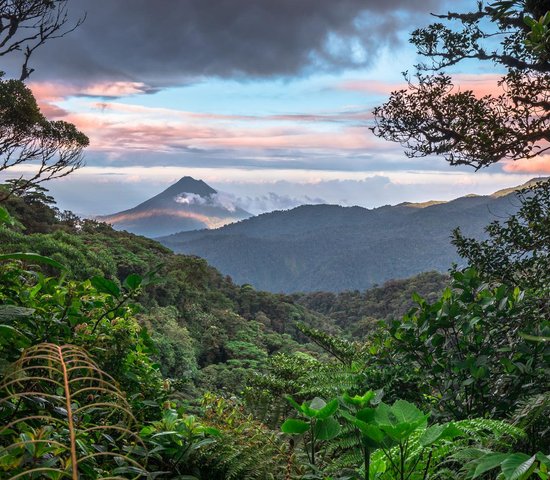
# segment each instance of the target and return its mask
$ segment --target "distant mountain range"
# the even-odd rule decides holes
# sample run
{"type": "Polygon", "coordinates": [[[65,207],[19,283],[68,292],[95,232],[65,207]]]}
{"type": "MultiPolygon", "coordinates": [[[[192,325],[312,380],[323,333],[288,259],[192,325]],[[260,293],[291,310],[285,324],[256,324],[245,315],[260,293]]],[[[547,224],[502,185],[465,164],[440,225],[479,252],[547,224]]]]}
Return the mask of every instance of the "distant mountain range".
{"type": "Polygon", "coordinates": [[[447,202],[408,203],[371,209],[330,205],[305,205],[286,211],[275,211],[212,230],[185,232],[161,238],[160,242],[177,252],[200,256],[238,283],[250,283],[256,288],[275,292],[363,290],[391,279],[404,278],[425,271],[447,271],[453,262],[462,262],[450,242],[451,231],[459,226],[464,234],[478,238],[484,237],[484,227],[492,221],[504,219],[518,210],[519,203],[515,189],[507,189],[488,196],[471,195],[447,202]]]}
{"type": "Polygon", "coordinates": [[[250,217],[249,213],[235,206],[203,181],[186,176],[159,194],[131,209],[110,215],[97,217],[98,220],[110,223],[116,230],[125,230],[132,233],[153,238],[178,232],[208,228],[216,228],[235,221],[250,217]]]}

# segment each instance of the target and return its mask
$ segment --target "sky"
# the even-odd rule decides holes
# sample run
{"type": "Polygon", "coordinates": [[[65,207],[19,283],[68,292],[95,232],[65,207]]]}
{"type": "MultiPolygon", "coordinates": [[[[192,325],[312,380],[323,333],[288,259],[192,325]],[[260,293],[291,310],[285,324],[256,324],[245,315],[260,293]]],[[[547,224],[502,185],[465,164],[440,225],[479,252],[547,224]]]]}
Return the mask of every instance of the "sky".
{"type": "MultiPolygon", "coordinates": [[[[108,214],[135,206],[186,175],[203,180],[252,213],[291,208],[303,203],[333,203],[371,207],[408,201],[446,200],[470,193],[486,194],[550,173],[550,163],[545,158],[499,165],[477,172],[465,167],[451,167],[441,158],[408,159],[399,146],[376,138],[370,131],[373,107],[383,103],[391,91],[403,86],[402,73],[420,60],[406,39],[414,28],[431,23],[430,12],[445,12],[451,2],[454,8],[475,8],[476,1],[464,0],[193,0],[69,0],[70,21],[85,16],[83,24],[64,38],[53,40],[37,51],[31,62],[35,71],[28,82],[48,118],[71,121],[91,138],[85,154],[86,166],[66,178],[47,183],[60,207],[84,215],[108,214]]],[[[491,65],[469,64],[454,72],[462,88],[471,88],[480,94],[496,91],[498,74],[491,65]]],[[[18,59],[13,55],[3,67],[8,74],[16,71],[18,59]]]]}

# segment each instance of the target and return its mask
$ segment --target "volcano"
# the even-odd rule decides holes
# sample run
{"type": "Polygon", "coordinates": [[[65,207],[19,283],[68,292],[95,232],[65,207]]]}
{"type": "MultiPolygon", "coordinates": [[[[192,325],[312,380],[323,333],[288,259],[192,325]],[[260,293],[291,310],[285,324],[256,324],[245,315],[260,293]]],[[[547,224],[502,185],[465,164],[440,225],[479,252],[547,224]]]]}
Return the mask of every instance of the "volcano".
{"type": "Polygon", "coordinates": [[[131,209],[109,215],[97,217],[98,220],[111,224],[116,230],[125,230],[132,233],[153,238],[180,232],[204,229],[217,228],[236,221],[248,218],[251,214],[236,206],[228,195],[218,192],[203,181],[186,176],[162,192],[131,209]]]}

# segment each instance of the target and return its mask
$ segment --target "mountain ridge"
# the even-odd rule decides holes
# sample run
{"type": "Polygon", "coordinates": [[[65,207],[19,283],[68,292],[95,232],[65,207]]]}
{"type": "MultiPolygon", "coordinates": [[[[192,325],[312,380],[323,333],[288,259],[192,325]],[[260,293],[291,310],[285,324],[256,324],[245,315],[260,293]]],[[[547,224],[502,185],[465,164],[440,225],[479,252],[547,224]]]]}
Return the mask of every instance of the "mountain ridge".
{"type": "Polygon", "coordinates": [[[451,231],[459,226],[465,235],[481,239],[485,236],[484,227],[493,221],[503,219],[517,211],[516,191],[523,185],[506,194],[467,196],[421,208],[412,208],[406,205],[384,206],[373,209],[332,205],[303,205],[290,210],[275,211],[230,224],[218,229],[182,233],[160,238],[161,243],[177,252],[196,255],[204,258],[223,273],[229,275],[238,283],[249,283],[257,288],[275,292],[363,290],[391,279],[403,278],[430,270],[444,272],[453,264],[461,261],[450,241],[451,231]]]}

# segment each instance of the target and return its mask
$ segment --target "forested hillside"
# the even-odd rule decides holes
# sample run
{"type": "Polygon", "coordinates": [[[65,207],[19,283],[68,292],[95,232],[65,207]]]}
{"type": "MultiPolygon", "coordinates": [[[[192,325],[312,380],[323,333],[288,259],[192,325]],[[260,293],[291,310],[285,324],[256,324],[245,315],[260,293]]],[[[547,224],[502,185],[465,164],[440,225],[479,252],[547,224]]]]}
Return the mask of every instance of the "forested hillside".
{"type": "Polygon", "coordinates": [[[329,292],[314,292],[307,294],[294,294],[290,297],[311,311],[319,313],[326,316],[346,332],[352,333],[354,338],[366,336],[368,332],[375,328],[378,321],[402,317],[414,304],[413,297],[416,293],[431,302],[436,300],[446,287],[449,281],[449,276],[436,272],[426,272],[406,280],[392,280],[385,283],[381,286],[374,287],[363,292],[357,290],[337,293],[329,292]]]}
{"type": "Polygon", "coordinates": [[[275,292],[294,292],[362,290],[392,279],[408,277],[422,272],[434,270],[445,273],[451,264],[463,262],[451,243],[452,230],[460,227],[465,234],[480,239],[484,238],[484,226],[497,219],[504,218],[518,211],[517,195],[512,191],[505,194],[463,197],[450,202],[421,206],[411,204],[383,207],[371,210],[358,207],[343,207],[331,205],[314,205],[298,207],[292,210],[268,213],[217,229],[176,234],[160,239],[163,244],[177,252],[198,255],[239,283],[249,283],[257,288],[275,292]]]}
{"type": "MultiPolygon", "coordinates": [[[[229,278],[199,257],[174,253],[159,243],[58,209],[43,184],[81,168],[89,138],[68,120],[79,119],[60,109],[65,120],[48,120],[25,82],[32,73],[35,50],[80,28],[84,18],[70,22],[66,0],[14,0],[0,3],[0,57],[18,55],[19,80],[0,77],[0,173],[20,172],[0,186],[0,479],[18,480],[550,480],[550,181],[541,181],[490,197],[468,197],[444,204],[388,207],[372,210],[331,206],[307,207],[266,215],[228,227],[228,237],[196,231],[185,237],[192,245],[219,243],[217,258],[227,257],[249,275],[261,249],[273,254],[257,266],[260,280],[290,292],[300,283],[302,291],[329,284],[335,292],[276,294],[256,290],[251,284],[229,278]],[[405,280],[380,281],[419,270],[423,264],[431,270],[405,280]],[[442,265],[443,254],[462,259],[460,265],[442,265]],[[348,288],[377,283],[375,289],[348,288]]],[[[472,5],[472,11],[440,14],[436,23],[412,32],[411,42],[425,60],[403,88],[374,110],[373,134],[401,144],[409,157],[439,155],[451,164],[482,168],[504,160],[504,171],[516,162],[543,165],[550,129],[550,2],[506,0],[472,5]],[[497,96],[458,88],[440,69],[473,59],[489,62],[505,72],[497,85],[503,91],[497,96]],[[481,46],[488,39],[492,51],[481,46]]],[[[132,12],[121,0],[100,5],[110,13],[121,9],[130,28],[114,31],[118,43],[133,33],[155,44],[155,18],[174,19],[194,32],[203,12],[212,21],[211,2],[188,3],[194,24],[184,23],[175,1],[166,12],[161,2],[133,2],[132,7],[149,7],[144,29],[130,21],[132,12]]],[[[285,6],[283,19],[322,23],[324,5],[339,18],[356,2],[271,2],[268,11],[285,6]]],[[[151,90],[148,85],[136,82],[109,85],[110,96],[151,90]]],[[[239,9],[238,31],[251,20],[254,32],[269,27],[239,9]]],[[[178,151],[199,155],[199,147],[179,144],[172,129],[168,139],[178,151]]],[[[195,121],[207,117],[226,123],[227,115],[177,113],[195,121]]],[[[121,142],[120,116],[117,125],[100,124],[121,142]]],[[[219,38],[229,43],[233,26],[226,22],[219,38]]],[[[150,133],[142,129],[126,134],[136,142],[150,133]]],[[[224,3],[217,2],[221,18],[233,13],[224,3]]],[[[148,59],[132,44],[141,69],[148,59]]],[[[247,60],[257,46],[246,39],[247,60]]],[[[257,118],[243,115],[238,120],[256,124],[257,118]]],[[[363,28],[358,15],[351,17],[355,28],[363,28]]],[[[103,28],[97,42],[114,33],[103,28]]],[[[232,144],[251,140],[234,134],[232,144]]],[[[266,47],[260,56],[274,63],[266,47]]],[[[286,23],[277,38],[290,32],[286,23]]]]}
{"type": "MultiPolygon", "coordinates": [[[[0,252],[5,253],[19,251],[31,251],[50,258],[66,267],[66,275],[73,279],[82,281],[99,277],[108,279],[120,287],[128,276],[134,274],[144,277],[150,271],[159,279],[132,298],[139,307],[137,315],[141,323],[150,327],[154,340],[163,346],[159,352],[163,373],[169,377],[238,391],[243,382],[250,364],[261,363],[270,355],[279,351],[292,352],[302,348],[295,340],[299,336],[294,324],[298,321],[335,331],[331,323],[321,315],[314,315],[288,297],[257,291],[246,285],[238,286],[199,258],[174,254],[155,241],[128,233],[115,231],[108,224],[79,219],[71,214],[56,211],[51,199],[39,186],[20,197],[13,196],[3,204],[20,223],[18,227],[0,229],[0,252]]],[[[47,272],[56,273],[54,268],[47,272]]]]}

